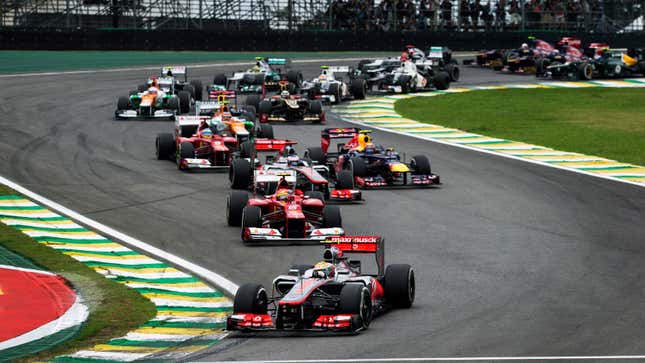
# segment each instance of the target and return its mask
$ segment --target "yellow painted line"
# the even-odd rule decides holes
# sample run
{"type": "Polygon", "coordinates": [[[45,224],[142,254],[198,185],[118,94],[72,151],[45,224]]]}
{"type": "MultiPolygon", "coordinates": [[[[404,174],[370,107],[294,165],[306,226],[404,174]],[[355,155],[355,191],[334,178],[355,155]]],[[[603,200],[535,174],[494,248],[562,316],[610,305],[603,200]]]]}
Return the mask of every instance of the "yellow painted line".
{"type": "Polygon", "coordinates": [[[554,160],[572,160],[570,161],[579,160],[586,160],[591,161],[600,160],[604,160],[604,159],[591,156],[573,154],[575,155],[560,155],[562,156],[554,155],[540,155],[532,156],[534,155],[525,156],[525,158],[529,159],[545,161],[554,160]]]}
{"type": "Polygon", "coordinates": [[[643,177],[633,177],[619,178],[622,179],[633,181],[640,182],[645,182],[645,176],[641,176],[643,177]]]}
{"type": "Polygon", "coordinates": [[[645,174],[645,167],[639,167],[637,168],[622,169],[610,170],[586,170],[588,171],[596,173],[605,174],[617,174],[622,175],[622,174],[626,175],[639,174],[636,176],[640,176],[640,174],[645,174]]]}
{"type": "MultiPolygon", "coordinates": [[[[11,209],[6,209],[8,210],[4,210],[0,211],[0,212],[5,213],[10,213],[27,215],[40,214],[48,213],[50,214],[54,214],[54,213],[46,209],[36,210],[29,210],[15,209],[17,210],[11,209]]],[[[10,217],[6,217],[4,218],[8,218],[10,217]]]]}
{"type": "Polygon", "coordinates": [[[450,88],[446,90],[445,89],[445,93],[458,93],[469,92],[473,90],[469,88],[468,88],[450,88]]]}
{"type": "Polygon", "coordinates": [[[57,235],[83,236],[101,236],[96,233],[91,231],[66,232],[62,231],[46,231],[35,229],[22,229],[20,230],[24,233],[30,232],[32,233],[49,234],[49,233],[57,235]]]}
{"type": "Polygon", "coordinates": [[[210,312],[188,311],[184,311],[162,310],[157,310],[157,316],[166,316],[189,317],[201,317],[220,318],[228,317],[228,313],[224,312],[210,312]]]}
{"type": "Polygon", "coordinates": [[[163,284],[159,283],[144,282],[138,281],[128,281],[126,276],[124,278],[124,283],[133,284],[143,284],[147,285],[151,287],[157,287],[162,289],[166,287],[175,287],[182,288],[180,287],[191,288],[206,287],[210,288],[210,286],[202,282],[195,282],[173,283],[167,283],[163,284]]]}
{"type": "Polygon", "coordinates": [[[51,221],[41,220],[26,221],[17,219],[10,217],[1,217],[0,221],[5,222],[19,223],[20,222],[34,222],[39,224],[56,225],[72,225],[77,226],[77,224],[70,220],[51,221]]]}
{"type": "MultiPolygon", "coordinates": [[[[112,242],[108,243],[86,244],[79,244],[63,242],[51,241],[42,241],[41,243],[48,246],[53,245],[58,246],[81,247],[87,250],[97,249],[102,248],[110,248],[123,247],[122,245],[112,242]]],[[[83,240],[78,240],[81,241],[83,240]]]]}
{"type": "Polygon", "coordinates": [[[404,127],[389,127],[398,131],[414,132],[433,131],[451,131],[455,129],[449,129],[441,127],[414,127],[410,128],[404,127]]]}
{"type": "MultiPolygon", "coordinates": [[[[470,146],[479,146],[476,142],[492,142],[494,141],[499,142],[503,142],[503,139],[498,139],[482,136],[468,136],[470,137],[458,138],[447,138],[443,141],[450,141],[461,144],[467,144],[470,146]],[[476,143],[471,145],[470,143],[476,143]]],[[[433,138],[441,139],[444,134],[438,135],[429,135],[433,138]]],[[[491,145],[489,144],[481,144],[484,145],[491,145]]]]}
{"type": "Polygon", "coordinates": [[[571,81],[566,83],[579,87],[583,88],[585,87],[589,88],[590,87],[598,87],[597,85],[589,83],[581,82],[575,82],[571,81]]]}
{"type": "Polygon", "coordinates": [[[26,199],[15,199],[11,200],[1,200],[0,202],[0,206],[26,206],[24,205],[31,206],[38,206],[38,205],[26,199]]]}
{"type": "Polygon", "coordinates": [[[546,155],[557,156],[572,155],[572,153],[564,152],[551,149],[545,149],[527,150],[496,150],[497,152],[511,154],[522,157],[540,155],[546,155]]]}
{"type": "MultiPolygon", "coordinates": [[[[139,274],[156,273],[171,273],[178,272],[176,273],[182,272],[176,269],[171,267],[165,268],[136,268],[116,267],[112,267],[106,268],[112,271],[112,270],[119,271],[131,272],[139,274]]],[[[105,267],[97,266],[92,266],[93,269],[98,270],[105,271],[106,269],[105,267]]]]}
{"type": "Polygon", "coordinates": [[[543,148],[545,147],[518,142],[510,142],[512,143],[496,144],[487,144],[477,145],[477,147],[496,150],[507,150],[511,149],[516,150],[521,150],[535,148],[543,148]]]}
{"type": "Polygon", "coordinates": [[[201,297],[185,296],[169,294],[159,293],[145,293],[141,295],[150,299],[157,299],[178,300],[185,301],[191,301],[203,303],[212,302],[222,302],[230,300],[226,297],[201,297]]]}
{"type": "Polygon", "coordinates": [[[411,120],[399,118],[375,118],[373,119],[369,119],[359,120],[362,122],[372,124],[381,124],[400,123],[404,122],[407,124],[414,125],[412,124],[417,124],[417,122],[411,120]]]}
{"type": "Polygon", "coordinates": [[[363,110],[359,113],[354,115],[354,116],[358,115],[363,116],[399,116],[396,112],[392,111],[385,110],[381,110],[369,111],[363,110]]]}
{"type": "Polygon", "coordinates": [[[221,331],[221,329],[211,329],[189,328],[175,328],[153,327],[142,327],[131,332],[135,334],[159,334],[182,335],[192,335],[194,336],[210,334],[215,331],[221,331]]]}
{"type": "Polygon", "coordinates": [[[109,255],[99,254],[88,252],[82,251],[76,252],[78,251],[65,251],[64,254],[71,256],[98,257],[102,259],[120,260],[143,259],[147,259],[155,262],[153,263],[160,263],[152,259],[145,255],[140,254],[136,255],[109,255]]]}
{"type": "Polygon", "coordinates": [[[575,168],[584,167],[589,167],[604,166],[608,167],[629,166],[628,164],[618,162],[604,159],[606,160],[589,161],[577,162],[560,162],[552,163],[555,165],[566,166],[575,168]]]}

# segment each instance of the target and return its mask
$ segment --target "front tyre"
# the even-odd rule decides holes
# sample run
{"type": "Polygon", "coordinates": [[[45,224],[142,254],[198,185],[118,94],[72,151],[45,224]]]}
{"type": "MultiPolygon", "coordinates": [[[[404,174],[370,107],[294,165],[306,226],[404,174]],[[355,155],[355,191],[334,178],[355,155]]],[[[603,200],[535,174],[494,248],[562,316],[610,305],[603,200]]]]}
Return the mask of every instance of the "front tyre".
{"type": "Polygon", "coordinates": [[[268,297],[267,291],[262,285],[250,283],[248,283],[239,287],[235,295],[234,301],[233,312],[238,313],[265,314],[267,313],[268,297]]]}
{"type": "Polygon", "coordinates": [[[372,319],[372,303],[369,289],[361,284],[355,283],[348,283],[341,289],[339,305],[339,314],[350,314],[358,317],[358,319],[352,320],[352,332],[357,333],[368,328],[372,319]]]}
{"type": "Polygon", "coordinates": [[[387,266],[384,279],[384,286],[386,302],[396,308],[410,308],[415,298],[415,282],[414,271],[410,265],[404,264],[395,264],[387,266]]]}

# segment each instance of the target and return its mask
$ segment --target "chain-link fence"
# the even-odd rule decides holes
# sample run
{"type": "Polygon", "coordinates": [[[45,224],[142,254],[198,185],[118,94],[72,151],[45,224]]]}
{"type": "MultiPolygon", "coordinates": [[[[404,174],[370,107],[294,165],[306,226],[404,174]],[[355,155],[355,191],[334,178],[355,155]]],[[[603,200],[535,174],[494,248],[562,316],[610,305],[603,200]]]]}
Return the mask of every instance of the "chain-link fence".
{"type": "Polygon", "coordinates": [[[368,32],[373,31],[415,32],[438,31],[480,32],[489,31],[563,31],[611,33],[612,32],[644,31],[643,12],[645,8],[645,0],[375,0],[170,0],[2,0],[0,4],[0,26],[20,28],[72,28],[79,29],[115,28],[150,29],[234,29],[246,31],[276,29],[299,31],[310,30],[368,32]]]}

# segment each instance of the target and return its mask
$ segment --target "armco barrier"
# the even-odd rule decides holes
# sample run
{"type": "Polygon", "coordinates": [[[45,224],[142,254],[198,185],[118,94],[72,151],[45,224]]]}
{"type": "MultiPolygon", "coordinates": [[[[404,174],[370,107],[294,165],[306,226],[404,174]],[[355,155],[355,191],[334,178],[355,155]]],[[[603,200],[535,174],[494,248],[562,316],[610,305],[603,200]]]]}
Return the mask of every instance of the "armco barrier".
{"type": "Polygon", "coordinates": [[[27,50],[194,50],[217,51],[398,51],[406,44],[415,44],[420,46],[435,45],[444,45],[456,50],[474,50],[490,48],[509,48],[516,47],[527,39],[529,35],[550,41],[554,41],[565,35],[578,37],[585,41],[607,42],[613,47],[645,47],[645,33],[601,34],[586,34],[547,32],[517,32],[483,33],[453,32],[416,32],[412,33],[376,32],[363,33],[324,31],[291,32],[285,31],[259,32],[255,31],[245,32],[236,31],[224,32],[189,30],[104,30],[22,29],[5,28],[0,30],[0,49],[27,50]]]}

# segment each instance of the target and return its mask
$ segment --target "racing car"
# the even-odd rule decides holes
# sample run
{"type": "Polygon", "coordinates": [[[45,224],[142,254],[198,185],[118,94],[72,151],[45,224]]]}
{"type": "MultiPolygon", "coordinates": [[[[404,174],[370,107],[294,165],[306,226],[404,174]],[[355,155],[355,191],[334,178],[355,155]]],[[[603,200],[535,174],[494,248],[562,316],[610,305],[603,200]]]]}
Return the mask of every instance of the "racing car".
{"type": "Polygon", "coordinates": [[[142,92],[135,91],[131,92],[129,96],[122,96],[118,98],[117,105],[115,112],[115,119],[172,119],[178,114],[187,112],[190,108],[191,98],[190,94],[186,91],[180,91],[177,95],[165,92],[160,89],[158,84],[155,79],[149,88],[142,92]]]}
{"type": "Polygon", "coordinates": [[[628,49],[604,49],[599,57],[595,59],[592,63],[594,71],[593,78],[610,78],[631,77],[639,75],[641,76],[645,75],[645,49],[634,48],[628,49]]]}
{"type": "Polygon", "coordinates": [[[259,120],[261,123],[274,122],[288,122],[309,121],[313,123],[325,123],[325,115],[322,108],[322,103],[318,100],[310,100],[297,94],[291,94],[288,89],[286,81],[281,81],[281,93],[260,101],[258,106],[259,120]]]}
{"type": "Polygon", "coordinates": [[[321,147],[313,147],[308,149],[306,153],[309,158],[321,164],[329,166],[331,177],[338,176],[341,171],[346,170],[351,171],[356,186],[360,188],[396,187],[423,187],[441,184],[440,177],[432,172],[429,158],[424,155],[414,155],[408,163],[392,148],[385,149],[381,146],[373,144],[370,134],[371,130],[361,130],[357,128],[332,128],[321,131],[321,147]],[[334,139],[342,141],[336,145],[338,151],[330,151],[330,145],[334,139]],[[344,142],[347,138],[350,141],[344,142]]]}
{"type": "Polygon", "coordinates": [[[357,78],[349,79],[345,79],[338,74],[348,74],[352,71],[346,66],[330,67],[332,66],[321,66],[321,72],[319,76],[310,81],[303,82],[300,92],[312,100],[321,100],[328,103],[337,104],[344,100],[359,99],[365,99],[367,91],[367,82],[363,79],[357,78]]]}
{"type": "Polygon", "coordinates": [[[490,50],[480,50],[476,55],[475,59],[464,59],[463,62],[464,65],[475,65],[486,68],[490,68],[496,71],[502,70],[504,65],[503,56],[508,50],[502,49],[494,49],[490,50]]]}
{"type": "Polygon", "coordinates": [[[407,45],[406,50],[401,56],[402,59],[411,59],[419,68],[430,67],[438,71],[443,71],[449,74],[451,82],[458,82],[460,75],[460,70],[457,61],[452,58],[452,52],[449,48],[437,46],[430,47],[427,53],[418,48],[413,45],[407,45]]]}
{"type": "Polygon", "coordinates": [[[344,235],[340,210],[337,206],[326,205],[321,192],[303,191],[296,187],[296,178],[293,173],[284,173],[278,183],[274,194],[260,196],[256,194],[250,199],[247,191],[234,190],[227,196],[226,207],[227,222],[230,226],[242,226],[242,240],[247,243],[261,242],[304,243],[308,241],[319,241],[331,236],[344,235]]]}
{"type": "Polygon", "coordinates": [[[247,153],[251,156],[233,160],[230,170],[229,177],[232,189],[251,189],[256,193],[265,195],[274,193],[282,176],[286,176],[289,183],[294,182],[297,189],[309,193],[313,193],[321,199],[337,202],[358,202],[362,200],[362,192],[355,189],[353,177],[349,171],[341,171],[337,177],[333,189],[328,181],[329,169],[326,165],[315,164],[298,156],[293,146],[298,142],[287,140],[278,140],[256,139],[247,153]],[[265,158],[264,163],[259,159],[265,158]],[[256,168],[252,167],[252,160],[256,168]]]}
{"type": "Polygon", "coordinates": [[[372,91],[384,91],[394,93],[405,93],[430,90],[436,89],[441,90],[448,89],[450,84],[450,75],[445,71],[433,67],[432,62],[424,59],[416,62],[408,58],[402,58],[399,67],[386,74],[380,74],[376,79],[372,79],[372,91]]]}
{"type": "Polygon", "coordinates": [[[412,307],[415,297],[415,276],[413,268],[407,264],[391,264],[386,267],[384,261],[384,239],[374,236],[344,236],[328,238],[324,243],[323,261],[313,265],[295,265],[285,274],[277,276],[273,281],[270,294],[261,284],[250,283],[242,285],[235,294],[233,312],[227,319],[227,330],[244,332],[279,331],[314,331],[358,333],[368,328],[374,317],[391,309],[412,307]],[[350,254],[373,254],[376,260],[377,274],[365,274],[360,260],[350,260],[350,254]]]}
{"type": "Polygon", "coordinates": [[[350,74],[350,78],[356,78],[365,80],[367,84],[368,90],[374,89],[376,85],[381,82],[385,75],[390,73],[401,65],[401,61],[397,56],[373,60],[361,60],[356,68],[354,68],[350,74]]]}
{"type": "Polygon", "coordinates": [[[301,72],[294,70],[284,70],[275,66],[283,66],[289,69],[290,63],[289,59],[283,58],[255,57],[256,62],[253,67],[245,71],[235,72],[231,77],[227,77],[224,73],[215,74],[211,88],[225,90],[235,90],[240,93],[250,93],[263,94],[267,91],[273,91],[280,90],[280,81],[287,81],[291,88],[291,92],[295,92],[302,84],[303,77],[301,72]]]}

